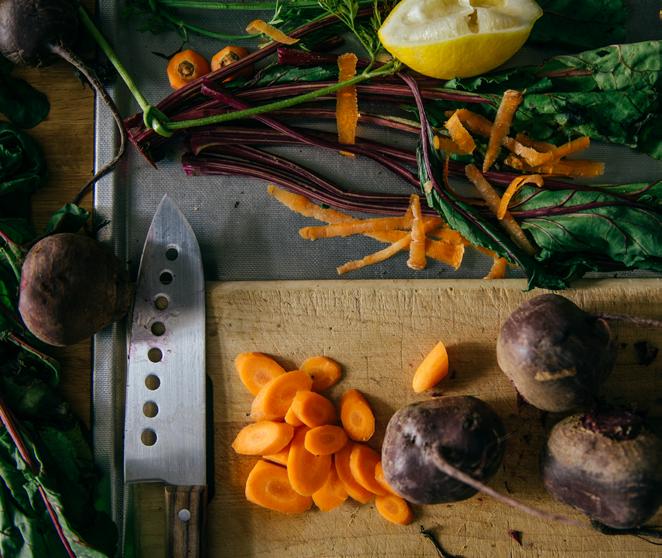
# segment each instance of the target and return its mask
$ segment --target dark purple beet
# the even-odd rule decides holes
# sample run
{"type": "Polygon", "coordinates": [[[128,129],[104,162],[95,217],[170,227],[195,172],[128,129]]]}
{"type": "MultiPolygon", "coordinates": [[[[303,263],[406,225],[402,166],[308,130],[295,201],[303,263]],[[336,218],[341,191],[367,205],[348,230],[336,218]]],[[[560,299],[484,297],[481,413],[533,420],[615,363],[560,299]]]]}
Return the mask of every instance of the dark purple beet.
{"type": "Polygon", "coordinates": [[[518,391],[530,404],[545,411],[562,412],[580,407],[593,401],[601,384],[613,370],[616,353],[616,346],[608,324],[605,319],[589,314],[564,297],[553,294],[544,294],[531,299],[519,306],[502,325],[497,342],[497,358],[499,366],[511,380],[518,391]]]}
{"type": "Polygon", "coordinates": [[[78,21],[75,4],[67,0],[3,0],[0,4],[0,53],[15,64],[33,66],[45,65],[57,58],[52,49],[53,44],[70,47],[77,35],[78,21]]]}
{"type": "Polygon", "coordinates": [[[409,405],[398,410],[389,421],[382,449],[382,463],[386,480],[398,493],[411,502],[422,504],[432,504],[464,500],[474,495],[477,490],[440,471],[431,454],[437,451],[451,465],[477,480],[486,481],[496,472],[501,463],[505,449],[504,439],[506,431],[501,420],[489,405],[474,397],[467,396],[437,398],[409,405]]]}
{"type": "Polygon", "coordinates": [[[655,514],[662,503],[662,440],[650,431],[639,416],[625,411],[600,411],[583,415],[573,415],[560,422],[553,428],[542,456],[542,474],[545,487],[553,497],[580,510],[593,520],[616,529],[630,529],[639,527],[655,514]]]}

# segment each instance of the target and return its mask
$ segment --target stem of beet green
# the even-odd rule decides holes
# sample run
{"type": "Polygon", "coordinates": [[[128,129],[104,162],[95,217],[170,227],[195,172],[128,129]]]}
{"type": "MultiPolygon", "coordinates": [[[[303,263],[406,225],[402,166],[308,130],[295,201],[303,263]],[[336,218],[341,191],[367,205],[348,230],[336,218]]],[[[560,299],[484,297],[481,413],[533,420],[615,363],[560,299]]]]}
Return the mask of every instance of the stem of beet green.
{"type": "Polygon", "coordinates": [[[195,119],[172,122],[168,123],[168,130],[175,130],[214,125],[239,119],[250,118],[261,114],[291,107],[310,101],[322,96],[335,92],[343,87],[354,85],[373,78],[393,74],[399,69],[399,65],[395,63],[390,63],[370,72],[365,72],[345,81],[336,83],[304,94],[259,106],[237,111],[195,119]]]}
{"type": "MultiPolygon", "coordinates": [[[[166,19],[174,25],[178,27],[184,28],[189,31],[198,35],[214,39],[226,41],[247,40],[253,39],[259,35],[250,35],[246,34],[240,35],[226,34],[214,31],[188,23],[181,19],[176,17],[164,10],[159,12],[162,17],[166,19]]],[[[244,6],[240,4],[235,4],[238,6],[244,6]]]]}
{"type": "MultiPolygon", "coordinates": [[[[256,2],[252,3],[230,2],[226,2],[186,0],[157,0],[156,4],[172,8],[197,9],[222,10],[248,10],[252,11],[269,10],[273,10],[276,6],[276,2],[256,2]]],[[[297,8],[304,9],[316,8],[320,9],[318,2],[307,2],[305,3],[297,3],[297,8]]]]}

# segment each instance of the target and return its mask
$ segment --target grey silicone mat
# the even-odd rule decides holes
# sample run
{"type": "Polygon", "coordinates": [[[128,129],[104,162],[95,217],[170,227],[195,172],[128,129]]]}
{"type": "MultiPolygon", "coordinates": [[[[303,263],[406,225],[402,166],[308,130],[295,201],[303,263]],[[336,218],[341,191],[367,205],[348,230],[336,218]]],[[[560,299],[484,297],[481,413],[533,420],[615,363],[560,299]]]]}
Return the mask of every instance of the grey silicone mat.
{"type": "MultiPolygon", "coordinates": [[[[202,249],[207,280],[336,279],[336,265],[376,250],[381,246],[368,238],[333,239],[311,242],[302,240],[297,233],[298,227],[316,223],[296,215],[267,196],[265,182],[242,177],[186,177],[180,167],[176,153],[153,168],[130,146],[128,155],[114,173],[99,183],[95,195],[95,207],[100,216],[111,223],[101,233],[101,237],[129,262],[131,273],[135,276],[145,235],[154,212],[164,193],[168,193],[181,208],[193,227],[202,249]]],[[[109,475],[114,515],[120,521],[122,513],[121,444],[123,412],[125,347],[126,343],[124,325],[120,323],[96,336],[94,344],[94,380],[93,387],[95,452],[99,466],[109,475]]],[[[122,18],[123,1],[100,0],[97,13],[103,31],[147,98],[155,103],[170,92],[165,75],[165,61],[152,54],[174,52],[182,43],[175,33],[155,36],[137,31],[137,22],[122,18]]],[[[362,158],[351,160],[332,152],[307,148],[278,148],[279,153],[303,163],[346,188],[407,193],[411,188],[376,164],[362,158]]],[[[469,249],[461,269],[456,272],[434,261],[424,272],[413,272],[406,267],[404,253],[380,265],[366,268],[344,277],[351,279],[398,278],[481,278],[492,262],[487,258],[469,249]]],[[[607,181],[612,182],[656,179],[662,176],[662,163],[626,149],[595,145],[589,156],[607,161],[607,181]]],[[[628,25],[628,41],[662,37],[662,26],[658,18],[659,1],[632,0],[632,16],[628,25]]],[[[98,104],[95,134],[97,167],[111,157],[116,138],[112,120],[104,107],[98,104]]],[[[243,27],[255,14],[210,15],[207,11],[204,16],[209,24],[229,32],[242,32],[243,27]]],[[[138,109],[122,83],[111,90],[122,115],[133,114],[138,109]]],[[[223,46],[215,41],[192,36],[190,46],[209,56],[223,46]]],[[[513,63],[533,63],[552,53],[525,48],[513,63]]],[[[386,136],[375,130],[361,129],[360,133],[377,134],[382,141],[402,141],[396,136],[386,136]]]]}

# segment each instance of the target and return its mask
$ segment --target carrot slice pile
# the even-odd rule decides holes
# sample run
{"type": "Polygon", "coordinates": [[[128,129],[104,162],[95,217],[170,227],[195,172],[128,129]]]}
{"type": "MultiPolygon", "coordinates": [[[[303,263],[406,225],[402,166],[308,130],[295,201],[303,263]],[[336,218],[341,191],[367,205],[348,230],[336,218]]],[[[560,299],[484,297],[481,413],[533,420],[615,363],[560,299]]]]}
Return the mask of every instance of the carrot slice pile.
{"type": "MultiPolygon", "coordinates": [[[[339,89],[336,94],[336,117],[338,137],[338,141],[342,144],[351,145],[355,143],[356,132],[359,115],[358,107],[357,90],[355,85],[349,85],[339,89]]],[[[358,58],[354,53],[346,53],[339,56],[337,60],[339,72],[338,81],[341,82],[347,81],[356,76],[356,69],[358,58]]]]}
{"type": "Polygon", "coordinates": [[[343,428],[333,425],[324,425],[313,428],[307,431],[304,444],[306,449],[311,453],[315,455],[331,455],[342,449],[349,439],[343,428]]]}
{"type": "Polygon", "coordinates": [[[507,262],[505,258],[494,256],[492,267],[484,279],[488,280],[501,279],[506,276],[507,262]]]}
{"type": "Polygon", "coordinates": [[[371,448],[363,444],[354,444],[350,456],[349,464],[351,473],[353,477],[362,487],[376,495],[387,495],[388,493],[377,481],[375,477],[375,469],[380,460],[380,456],[371,448]]]}
{"type": "Polygon", "coordinates": [[[420,203],[420,199],[418,195],[411,195],[411,205],[413,217],[411,228],[411,237],[409,257],[406,265],[412,269],[419,270],[425,269],[426,265],[426,233],[420,203]]]}
{"type": "Polygon", "coordinates": [[[521,92],[514,90],[506,90],[503,95],[490,133],[488,144],[482,168],[483,172],[487,172],[498,156],[503,139],[508,135],[515,113],[521,102],[523,97],[521,92]]]}
{"type": "Polygon", "coordinates": [[[439,341],[425,357],[416,370],[413,377],[412,386],[415,393],[420,393],[429,389],[436,385],[448,374],[449,366],[448,354],[445,346],[443,342],[439,341]]]}
{"type": "Polygon", "coordinates": [[[255,19],[248,24],[245,30],[250,34],[264,34],[276,42],[279,42],[288,45],[292,45],[300,41],[299,39],[293,38],[284,33],[270,24],[260,19],[255,19]]]}
{"type": "Polygon", "coordinates": [[[347,499],[348,495],[344,485],[339,478],[335,467],[332,467],[325,483],[319,490],[312,495],[313,500],[316,506],[322,511],[328,512],[338,507],[347,499]]]}
{"type": "Polygon", "coordinates": [[[312,390],[319,392],[327,389],[333,386],[340,380],[342,372],[341,366],[335,361],[328,357],[319,355],[308,358],[300,365],[300,369],[308,373],[312,379],[312,390]]]}
{"type": "Polygon", "coordinates": [[[512,198],[521,187],[526,184],[533,184],[539,187],[543,187],[544,181],[542,176],[538,174],[533,175],[525,175],[517,177],[511,181],[500,200],[496,215],[499,220],[503,219],[508,209],[508,207],[512,198]]]}
{"type": "Polygon", "coordinates": [[[374,433],[375,429],[375,421],[374,414],[364,396],[357,389],[350,389],[342,395],[340,403],[340,410],[341,422],[350,439],[362,442],[368,441],[374,433]]]}
{"type": "Polygon", "coordinates": [[[380,460],[376,465],[374,475],[376,480],[386,493],[391,494],[397,495],[393,489],[388,483],[385,478],[383,468],[380,460]]]}
{"type": "Polygon", "coordinates": [[[298,391],[294,397],[291,404],[290,409],[293,413],[302,423],[311,428],[333,423],[337,420],[335,406],[325,397],[313,391],[298,391]]]}
{"type": "Polygon", "coordinates": [[[334,463],[339,478],[343,484],[349,496],[362,504],[366,504],[374,498],[374,494],[359,484],[352,474],[350,466],[350,459],[353,448],[355,444],[349,442],[338,452],[334,454],[334,463]]]}
{"type": "Polygon", "coordinates": [[[251,394],[256,395],[264,385],[274,378],[285,373],[285,369],[281,366],[272,358],[261,353],[253,352],[245,352],[237,355],[234,361],[235,367],[244,386],[249,390],[251,394]]]}
{"type": "Polygon", "coordinates": [[[263,455],[262,458],[264,459],[283,466],[286,466],[289,453],[290,446],[289,444],[280,451],[276,453],[263,455]]]}
{"type": "Polygon", "coordinates": [[[254,421],[263,420],[275,420],[284,418],[297,392],[301,390],[309,390],[312,386],[312,380],[308,374],[302,371],[293,371],[278,376],[273,379],[263,386],[258,393],[252,403],[250,416],[254,421]]]}
{"type": "Polygon", "coordinates": [[[276,511],[289,514],[303,513],[312,506],[312,497],[303,496],[294,491],[289,481],[286,468],[261,460],[259,460],[250,472],[246,482],[245,493],[247,500],[263,507],[276,511]]]}
{"type": "Polygon", "coordinates": [[[287,475],[293,490],[299,494],[307,496],[311,496],[323,486],[328,476],[332,463],[332,459],[330,455],[315,455],[309,452],[305,448],[305,438],[308,428],[300,426],[297,430],[291,443],[288,455],[287,468],[287,475]]]}
{"type": "Polygon", "coordinates": [[[301,421],[293,410],[291,406],[290,406],[287,411],[284,417],[284,421],[288,424],[295,427],[302,426],[304,423],[301,421]]]}
{"type": "Polygon", "coordinates": [[[390,495],[378,496],[375,501],[375,506],[379,514],[386,520],[399,525],[409,525],[413,520],[413,515],[409,506],[405,500],[398,496],[391,494],[390,495]]]}
{"type": "Polygon", "coordinates": [[[294,429],[291,425],[279,422],[267,421],[260,421],[245,426],[237,435],[231,446],[236,453],[247,455],[260,455],[277,453],[287,446],[290,442],[294,434],[294,429]]]}
{"type": "Polygon", "coordinates": [[[474,140],[464,126],[457,113],[453,113],[453,115],[446,121],[444,125],[449,132],[451,139],[458,147],[461,153],[470,154],[475,150],[476,145],[474,140]]]}

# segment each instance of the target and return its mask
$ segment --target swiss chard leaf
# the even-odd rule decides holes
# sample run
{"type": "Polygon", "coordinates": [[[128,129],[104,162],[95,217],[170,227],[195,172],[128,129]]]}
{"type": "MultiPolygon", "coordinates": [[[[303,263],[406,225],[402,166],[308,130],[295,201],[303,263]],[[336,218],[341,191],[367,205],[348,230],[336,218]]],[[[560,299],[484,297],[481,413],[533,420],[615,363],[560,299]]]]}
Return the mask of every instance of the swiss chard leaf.
{"type": "Polygon", "coordinates": [[[14,66],[4,58],[0,57],[0,110],[12,123],[21,128],[32,128],[45,119],[49,112],[50,106],[47,97],[23,80],[9,75],[14,66]]]}

